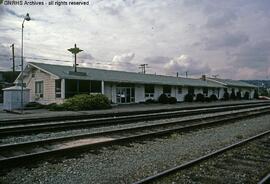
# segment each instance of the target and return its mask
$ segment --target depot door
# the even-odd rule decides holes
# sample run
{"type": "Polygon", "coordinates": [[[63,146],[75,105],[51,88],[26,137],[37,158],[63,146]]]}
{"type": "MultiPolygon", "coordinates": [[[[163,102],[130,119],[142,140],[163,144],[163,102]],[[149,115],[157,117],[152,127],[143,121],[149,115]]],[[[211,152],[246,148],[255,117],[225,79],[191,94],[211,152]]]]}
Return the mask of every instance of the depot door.
{"type": "Polygon", "coordinates": [[[122,103],[120,104],[129,103],[133,103],[135,99],[134,96],[135,96],[134,92],[134,88],[130,87],[117,87],[116,90],[117,103],[122,103]]]}

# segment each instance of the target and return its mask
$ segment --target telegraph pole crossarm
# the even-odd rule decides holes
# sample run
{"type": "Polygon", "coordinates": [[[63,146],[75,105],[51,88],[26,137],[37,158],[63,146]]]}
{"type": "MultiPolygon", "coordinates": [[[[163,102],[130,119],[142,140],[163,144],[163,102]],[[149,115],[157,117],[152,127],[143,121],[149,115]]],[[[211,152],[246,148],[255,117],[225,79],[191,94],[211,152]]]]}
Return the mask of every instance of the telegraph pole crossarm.
{"type": "Polygon", "coordinates": [[[76,45],[75,43],[74,48],[71,48],[67,50],[72,53],[72,55],[73,53],[75,57],[74,66],[74,71],[77,72],[77,64],[78,66],[77,61],[77,55],[78,53],[84,51],[82,50],[76,46],[76,45]]]}
{"type": "Polygon", "coordinates": [[[141,69],[143,74],[147,73],[146,72],[146,68],[148,68],[148,64],[142,64],[138,67],[141,69]]]}

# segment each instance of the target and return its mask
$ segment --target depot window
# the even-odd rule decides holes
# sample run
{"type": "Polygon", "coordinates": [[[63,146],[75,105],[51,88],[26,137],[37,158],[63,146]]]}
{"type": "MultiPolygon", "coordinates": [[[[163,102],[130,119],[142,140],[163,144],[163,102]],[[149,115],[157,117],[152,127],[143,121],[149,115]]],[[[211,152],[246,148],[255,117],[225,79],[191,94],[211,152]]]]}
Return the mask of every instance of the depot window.
{"type": "Polygon", "coordinates": [[[66,91],[65,94],[66,98],[72,97],[73,96],[77,94],[84,94],[97,93],[101,93],[102,89],[101,88],[101,81],[97,81],[81,80],[66,80],[65,83],[65,87],[66,91]]]}
{"type": "Polygon", "coordinates": [[[36,81],[35,84],[35,93],[37,97],[42,98],[43,98],[44,92],[43,93],[44,89],[44,88],[43,84],[44,85],[43,81],[36,81]]]}
{"type": "Polygon", "coordinates": [[[188,94],[190,94],[194,95],[194,91],[195,91],[193,87],[188,87],[188,94]]]}
{"type": "Polygon", "coordinates": [[[203,94],[206,96],[208,96],[208,88],[203,88],[203,94]]]}
{"type": "Polygon", "coordinates": [[[163,85],[163,93],[167,95],[168,96],[172,95],[171,94],[171,86],[169,86],[165,85],[164,87],[163,85]]]}
{"type": "Polygon", "coordinates": [[[154,94],[155,90],[154,89],[154,85],[145,85],[145,97],[154,97],[154,94]]]}
{"type": "Polygon", "coordinates": [[[101,90],[102,86],[101,81],[91,81],[90,83],[91,91],[89,92],[94,93],[101,93],[102,92],[102,88],[101,90]]]}
{"type": "Polygon", "coordinates": [[[57,79],[59,80],[55,80],[55,94],[56,98],[61,98],[61,79],[57,79]]]}

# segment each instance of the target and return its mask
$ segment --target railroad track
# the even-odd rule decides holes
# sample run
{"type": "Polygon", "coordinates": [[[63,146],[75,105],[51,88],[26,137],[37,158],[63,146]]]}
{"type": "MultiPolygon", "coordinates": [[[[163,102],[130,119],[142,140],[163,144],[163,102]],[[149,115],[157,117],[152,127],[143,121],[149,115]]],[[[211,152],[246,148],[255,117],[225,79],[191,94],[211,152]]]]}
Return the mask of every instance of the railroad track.
{"type": "Polygon", "coordinates": [[[21,118],[12,120],[6,119],[0,119],[0,127],[2,126],[19,125],[23,125],[39,123],[44,122],[53,122],[57,121],[76,120],[94,119],[101,118],[107,118],[118,117],[136,115],[143,115],[155,113],[160,113],[169,112],[180,111],[191,110],[211,108],[223,107],[243,105],[244,105],[266,104],[270,102],[266,100],[266,101],[247,102],[237,103],[222,104],[214,105],[203,105],[201,104],[197,106],[184,107],[174,108],[154,109],[150,110],[130,111],[126,112],[117,112],[107,113],[107,112],[95,114],[74,115],[61,116],[55,117],[51,117],[33,118],[29,119],[21,118]]]}
{"type": "Polygon", "coordinates": [[[264,175],[266,176],[262,178],[258,183],[259,184],[265,184],[270,183],[270,173],[266,175],[264,175]]]}
{"type": "Polygon", "coordinates": [[[216,125],[220,125],[224,123],[231,123],[236,120],[260,115],[269,113],[270,105],[265,107],[258,107],[257,110],[251,109],[243,110],[243,112],[236,112],[202,118],[195,118],[187,120],[170,121],[163,123],[139,126],[128,128],[123,128],[115,130],[69,136],[47,139],[36,141],[13,144],[1,145],[0,148],[0,169],[3,169],[14,166],[29,162],[29,161],[40,160],[51,157],[50,156],[71,154],[74,152],[87,150],[101,146],[113,144],[119,144],[128,141],[145,139],[150,138],[154,138],[169,134],[174,132],[194,130],[199,128],[203,128],[216,125]]]}
{"type": "Polygon", "coordinates": [[[135,122],[144,121],[165,119],[195,115],[207,113],[213,113],[237,110],[250,108],[261,107],[265,106],[270,105],[270,101],[269,103],[264,102],[262,103],[242,104],[234,105],[223,107],[210,107],[192,110],[183,110],[170,112],[166,112],[146,114],[132,115],[128,116],[112,117],[93,119],[74,120],[55,122],[49,122],[29,124],[17,125],[13,125],[9,126],[5,125],[0,127],[0,137],[4,137],[14,135],[21,135],[58,131],[72,129],[87,128],[94,127],[105,126],[135,122]]]}
{"type": "Polygon", "coordinates": [[[158,183],[228,183],[254,183],[265,184],[270,182],[270,167],[269,163],[270,159],[270,130],[269,130],[233,144],[225,147],[208,154],[172,168],[170,168],[161,172],[136,182],[133,184],[158,183]]]}

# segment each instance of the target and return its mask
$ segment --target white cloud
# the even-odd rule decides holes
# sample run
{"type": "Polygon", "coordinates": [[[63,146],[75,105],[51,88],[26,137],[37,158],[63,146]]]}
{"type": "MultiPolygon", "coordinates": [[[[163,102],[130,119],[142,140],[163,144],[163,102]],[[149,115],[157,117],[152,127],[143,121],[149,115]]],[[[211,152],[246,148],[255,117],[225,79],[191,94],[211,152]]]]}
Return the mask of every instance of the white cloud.
{"type": "MultiPolygon", "coordinates": [[[[22,16],[29,11],[32,21],[25,23],[25,55],[66,60],[72,60],[72,55],[66,50],[76,43],[87,55],[88,60],[77,58],[84,64],[89,63],[100,68],[108,68],[107,63],[113,62],[109,68],[114,69],[133,71],[138,71],[137,64],[149,61],[149,72],[155,72],[159,74],[173,72],[173,65],[179,70],[183,68],[198,73],[209,71],[209,66],[214,71],[221,71],[220,75],[229,78],[233,77],[237,79],[244,76],[244,70],[240,76],[232,75],[221,69],[230,64],[233,69],[245,62],[237,61],[243,59],[249,61],[259,58],[260,65],[254,69],[259,73],[265,68],[269,68],[269,57],[256,57],[247,54],[254,44],[266,41],[269,36],[266,30],[270,30],[270,14],[268,10],[269,1],[239,0],[233,0],[213,2],[212,0],[155,0],[151,1],[139,0],[92,0],[89,6],[83,7],[61,6],[50,7],[34,6],[6,6],[0,5],[0,29],[1,33],[0,40],[2,45],[8,45],[15,43],[15,48],[20,49],[22,16]],[[170,59],[180,53],[185,53],[189,59],[178,58],[170,59]],[[166,63],[168,68],[166,72],[163,67],[166,63]],[[148,59],[155,58],[155,63],[148,59]],[[132,52],[136,53],[136,57],[132,56],[132,52]]],[[[259,75],[246,69],[248,77],[265,78],[265,72],[259,75]]],[[[0,53],[9,54],[7,49],[0,48],[0,53]]],[[[0,67],[8,67],[6,63],[0,62],[0,67]]],[[[253,69],[252,64],[245,67],[253,69]]],[[[264,45],[259,45],[258,50],[264,45]]]]}
{"type": "Polygon", "coordinates": [[[113,63],[117,63],[130,62],[135,56],[135,54],[133,53],[127,53],[125,54],[117,55],[113,57],[112,62],[113,63]]]}
{"type": "Polygon", "coordinates": [[[129,71],[134,71],[134,69],[138,68],[136,64],[131,62],[134,58],[135,57],[135,53],[126,53],[119,55],[115,55],[112,60],[112,61],[108,68],[110,69],[117,70],[117,69],[129,71]]]}
{"type": "Polygon", "coordinates": [[[209,73],[211,70],[208,65],[193,59],[187,55],[179,55],[181,56],[172,59],[164,66],[166,73],[171,75],[174,74],[178,73],[183,74],[186,72],[187,72],[193,76],[198,76],[204,74],[209,73]]]}

